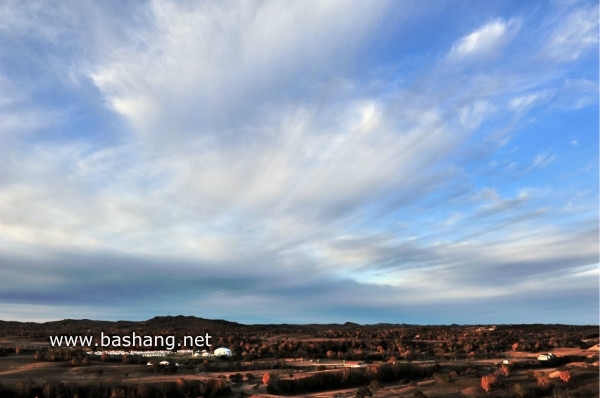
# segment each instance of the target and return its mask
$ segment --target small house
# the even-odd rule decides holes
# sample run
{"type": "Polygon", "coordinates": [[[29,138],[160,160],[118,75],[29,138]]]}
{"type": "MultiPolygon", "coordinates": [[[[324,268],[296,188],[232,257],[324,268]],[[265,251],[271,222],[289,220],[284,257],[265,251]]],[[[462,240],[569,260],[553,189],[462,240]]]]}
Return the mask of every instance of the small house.
{"type": "Polygon", "coordinates": [[[556,358],[553,353],[546,353],[538,355],[537,359],[540,361],[550,361],[556,358]]]}

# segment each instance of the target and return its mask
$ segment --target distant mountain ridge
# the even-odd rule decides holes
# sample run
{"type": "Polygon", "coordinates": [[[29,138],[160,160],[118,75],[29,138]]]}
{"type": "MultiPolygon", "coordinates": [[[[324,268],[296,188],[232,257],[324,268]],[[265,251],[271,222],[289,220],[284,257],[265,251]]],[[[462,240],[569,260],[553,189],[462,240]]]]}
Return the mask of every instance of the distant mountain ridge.
{"type": "Polygon", "coordinates": [[[158,316],[142,321],[129,321],[123,320],[113,321],[82,319],[65,319],[40,323],[30,322],[8,321],[0,320],[0,336],[6,335],[25,336],[37,338],[54,335],[86,335],[103,333],[108,334],[119,334],[130,333],[134,331],[140,334],[181,334],[218,333],[228,330],[243,328],[245,325],[220,319],[214,320],[190,316],[177,315],[179,316],[158,316]]]}
{"type": "Polygon", "coordinates": [[[179,315],[167,315],[165,316],[156,316],[147,320],[137,321],[120,320],[116,321],[81,319],[66,319],[39,323],[33,322],[6,321],[0,320],[0,336],[23,336],[38,339],[56,335],[98,335],[101,331],[105,334],[122,335],[133,332],[146,335],[195,335],[208,333],[214,336],[228,336],[232,333],[247,335],[253,335],[265,333],[272,335],[295,333],[312,333],[327,330],[345,330],[359,328],[368,328],[372,326],[348,322],[341,324],[246,324],[220,319],[210,319],[193,316],[179,315]]]}

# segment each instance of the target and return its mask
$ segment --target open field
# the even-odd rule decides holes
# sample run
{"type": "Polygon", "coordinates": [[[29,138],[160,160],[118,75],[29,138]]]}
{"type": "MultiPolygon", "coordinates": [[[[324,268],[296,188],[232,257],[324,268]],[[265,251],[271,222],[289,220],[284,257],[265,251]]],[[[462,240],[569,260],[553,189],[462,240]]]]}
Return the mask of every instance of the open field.
{"type": "Polygon", "coordinates": [[[142,324],[128,323],[125,327],[112,324],[93,325],[93,321],[70,321],[66,323],[15,328],[14,324],[0,329],[0,396],[13,397],[55,396],[102,397],[268,396],[354,397],[358,396],[391,397],[542,397],[598,397],[598,328],[593,326],[539,325],[513,325],[484,330],[469,326],[351,325],[247,325],[214,323],[211,328],[210,321],[174,317],[167,328],[164,319],[142,324]],[[88,355],[88,347],[56,348],[49,347],[48,335],[65,329],[66,325],[97,334],[101,331],[128,333],[133,329],[148,333],[191,333],[210,329],[215,341],[232,348],[232,357],[200,357],[175,352],[164,357],[150,358],[126,355],[88,355]],[[538,354],[548,352],[554,355],[552,361],[539,361],[538,354]],[[204,322],[202,329],[197,327],[197,322],[204,322]],[[166,360],[170,365],[158,365],[166,360]]]}

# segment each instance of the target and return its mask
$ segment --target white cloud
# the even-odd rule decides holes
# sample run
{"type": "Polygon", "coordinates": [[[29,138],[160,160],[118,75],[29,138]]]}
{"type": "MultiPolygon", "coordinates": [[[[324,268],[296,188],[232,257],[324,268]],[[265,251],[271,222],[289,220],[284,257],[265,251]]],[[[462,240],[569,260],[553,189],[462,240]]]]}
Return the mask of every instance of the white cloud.
{"type": "Polygon", "coordinates": [[[468,57],[473,57],[480,56],[492,53],[498,50],[514,32],[510,31],[517,29],[516,23],[512,21],[507,22],[500,19],[488,23],[457,41],[450,50],[449,59],[460,59],[468,57]]]}
{"type": "Polygon", "coordinates": [[[597,53],[598,47],[598,34],[599,6],[591,2],[586,6],[579,7],[571,10],[567,10],[556,17],[556,18],[548,28],[551,32],[547,41],[541,51],[543,56],[558,61],[563,62],[576,60],[584,54],[594,51],[597,53]]]}
{"type": "Polygon", "coordinates": [[[12,81],[0,71],[0,139],[9,137],[17,134],[35,131],[52,125],[56,125],[63,119],[63,115],[59,112],[36,104],[33,99],[34,95],[32,88],[26,85],[19,85],[12,81]]]}
{"type": "Polygon", "coordinates": [[[516,112],[523,112],[528,110],[532,108],[535,104],[537,102],[545,98],[547,93],[533,93],[516,97],[510,100],[509,107],[516,112]]]}
{"type": "Polygon", "coordinates": [[[596,82],[585,79],[567,79],[561,88],[556,99],[556,105],[561,108],[565,109],[580,109],[598,103],[598,96],[599,92],[598,87],[598,83],[596,82]]]}
{"type": "Polygon", "coordinates": [[[468,106],[462,108],[460,112],[460,121],[461,125],[467,129],[472,130],[477,129],[480,125],[494,110],[494,106],[488,102],[481,100],[477,100],[472,104],[468,106]]]}
{"type": "MultiPolygon", "coordinates": [[[[53,4],[45,4],[38,2],[30,2],[24,3],[19,1],[7,0],[0,3],[0,31],[4,31],[9,32],[14,35],[25,36],[32,38],[41,38],[44,40],[55,41],[60,34],[61,29],[56,24],[48,23],[39,23],[39,21],[48,20],[57,15],[57,8],[62,8],[53,4]]],[[[65,9],[60,11],[66,11],[65,9]]]]}
{"type": "Polygon", "coordinates": [[[556,156],[552,154],[544,153],[539,153],[541,154],[537,154],[532,163],[531,168],[542,168],[547,166],[553,162],[555,160],[556,156]]]}
{"type": "MultiPolygon", "coordinates": [[[[402,300],[403,304],[410,303],[436,302],[440,300],[471,300],[480,298],[519,297],[528,292],[543,290],[543,286],[561,275],[567,280],[580,280],[582,268],[589,272],[587,265],[597,257],[597,231],[589,231],[576,235],[567,235],[551,228],[541,229],[515,217],[502,234],[480,233],[467,240],[453,241],[448,233],[440,233],[441,241],[434,245],[429,242],[409,240],[398,242],[388,236],[372,236],[367,239],[359,237],[346,237],[342,240],[329,241],[322,244],[318,255],[323,255],[337,271],[341,275],[362,284],[402,288],[402,294],[411,296],[402,300]],[[567,266],[560,259],[565,257],[573,258],[573,263],[567,266]]],[[[460,225],[452,225],[451,229],[466,227],[476,220],[472,217],[460,221],[460,225]]],[[[594,288],[593,282],[587,281],[586,286],[594,288]]],[[[561,288],[576,288],[575,284],[561,288]]],[[[432,225],[432,230],[440,226],[432,225]]]]}
{"type": "MultiPolygon", "coordinates": [[[[110,289],[118,276],[143,301],[147,290],[167,280],[176,302],[189,292],[188,307],[193,310],[204,294],[220,295],[229,310],[239,304],[240,297],[263,308],[250,310],[263,314],[265,303],[282,300],[282,312],[295,305],[307,314],[317,301],[359,306],[365,295],[346,292],[378,290],[365,305],[393,306],[410,296],[411,303],[439,302],[449,296],[457,300],[525,294],[515,279],[546,275],[542,262],[566,271],[591,259],[593,231],[578,240],[560,218],[535,189],[523,188],[519,166],[542,169],[561,157],[534,146],[522,150],[538,156],[520,158],[493,139],[523,128],[521,121],[558,91],[556,80],[575,97],[597,92],[597,84],[547,65],[535,69],[533,58],[523,54],[537,37],[525,42],[517,19],[496,19],[457,41],[442,62],[418,64],[429,56],[375,50],[398,38],[385,36],[385,28],[395,31],[385,10],[394,3],[331,2],[183,3],[155,1],[138,5],[124,13],[88,6],[71,12],[92,18],[73,18],[69,15],[35,40],[47,40],[48,59],[59,59],[57,71],[75,75],[75,84],[45,102],[35,100],[52,73],[37,81],[40,91],[0,90],[0,126],[5,144],[0,157],[0,245],[16,259],[49,264],[42,274],[55,275],[48,296],[87,273],[88,281],[106,271],[97,288],[110,289]],[[62,129],[48,129],[53,120],[37,110],[51,109],[55,99],[71,95],[73,103],[93,104],[67,115],[73,124],[62,129]],[[487,57],[518,49],[512,38],[520,34],[518,43],[526,49],[492,63],[446,62],[487,57]],[[314,302],[298,304],[286,294],[309,290],[314,302]],[[65,31],[77,25],[66,53],[57,50],[65,31]],[[403,69],[408,58],[415,58],[417,78],[403,69]],[[8,141],[21,128],[38,133],[8,141]],[[494,288],[487,282],[495,278],[507,282],[494,288]],[[380,65],[392,55],[396,66],[380,65]],[[172,265],[168,272],[160,272],[165,262],[172,265]],[[130,272],[132,278],[122,278],[120,270],[130,272]],[[106,115],[124,119],[132,128],[106,115]],[[361,59],[373,56],[372,65],[361,59]],[[104,100],[107,108],[95,107],[104,100]]],[[[26,32],[32,21],[22,20],[2,29],[26,32]]],[[[11,280],[28,277],[16,265],[11,271],[11,280]]],[[[588,218],[593,205],[580,218],[588,218]]]]}
{"type": "Polygon", "coordinates": [[[144,25],[125,28],[125,42],[120,38],[103,45],[100,52],[100,64],[93,68],[90,77],[103,94],[111,107],[130,120],[139,133],[161,135],[166,131],[178,130],[179,135],[192,129],[201,130],[211,123],[229,124],[247,112],[254,112],[256,106],[288,97],[287,90],[302,90],[302,84],[319,83],[342,72],[369,35],[387,5],[382,1],[375,7],[359,3],[332,2],[322,3],[297,2],[284,5],[274,2],[229,4],[210,2],[186,6],[157,0],[152,2],[144,25]],[[314,81],[302,81],[309,76],[314,81]]]}

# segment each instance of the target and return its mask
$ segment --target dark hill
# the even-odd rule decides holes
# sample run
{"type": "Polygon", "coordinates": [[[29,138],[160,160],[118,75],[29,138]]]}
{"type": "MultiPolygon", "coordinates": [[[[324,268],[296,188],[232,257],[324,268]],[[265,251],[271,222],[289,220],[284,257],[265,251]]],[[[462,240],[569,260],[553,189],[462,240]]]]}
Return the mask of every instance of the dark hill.
{"type": "Polygon", "coordinates": [[[216,327],[220,328],[223,327],[240,327],[244,325],[238,323],[219,319],[214,320],[195,317],[191,316],[178,315],[176,316],[157,316],[141,323],[149,327],[170,327],[174,326],[187,327],[199,327],[197,328],[216,327]]]}

